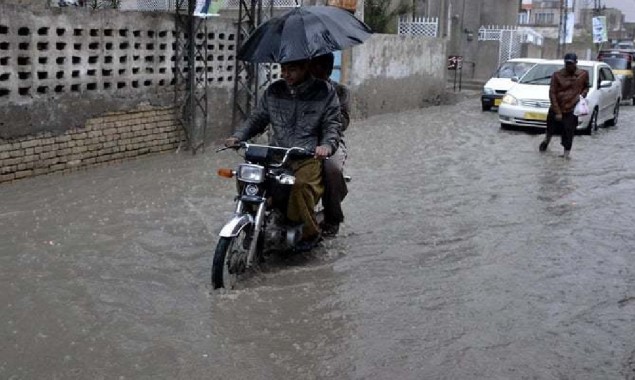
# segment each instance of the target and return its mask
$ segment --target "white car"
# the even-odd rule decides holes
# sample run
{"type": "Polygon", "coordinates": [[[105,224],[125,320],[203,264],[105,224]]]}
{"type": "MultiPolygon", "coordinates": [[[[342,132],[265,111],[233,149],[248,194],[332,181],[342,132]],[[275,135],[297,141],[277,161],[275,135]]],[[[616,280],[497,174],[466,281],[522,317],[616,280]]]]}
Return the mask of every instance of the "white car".
{"type": "MultiPolygon", "coordinates": [[[[547,113],[550,106],[549,91],[551,77],[554,72],[563,68],[565,63],[561,60],[552,60],[538,63],[527,72],[507,93],[503,98],[498,111],[501,127],[521,127],[546,128],[547,113]]],[[[599,125],[617,125],[621,98],[621,83],[614,75],[609,65],[603,62],[580,60],[577,67],[588,72],[590,81],[587,99],[590,114],[579,117],[579,124],[577,129],[589,134],[596,130],[599,125]]]]}
{"type": "Polygon", "coordinates": [[[543,59],[531,58],[515,58],[507,61],[500,66],[493,75],[486,83],[483,88],[481,97],[482,111],[488,111],[493,107],[498,107],[505,93],[515,84],[511,78],[519,78],[523,76],[525,72],[535,65],[536,63],[544,61],[543,59]]]}

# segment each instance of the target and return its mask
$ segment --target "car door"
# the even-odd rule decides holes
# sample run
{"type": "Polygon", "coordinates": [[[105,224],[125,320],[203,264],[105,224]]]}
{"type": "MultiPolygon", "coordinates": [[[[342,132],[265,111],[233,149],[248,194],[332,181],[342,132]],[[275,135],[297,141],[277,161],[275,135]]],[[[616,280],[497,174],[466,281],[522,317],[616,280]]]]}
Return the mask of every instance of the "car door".
{"type": "Polygon", "coordinates": [[[622,96],[621,91],[621,83],[619,79],[615,76],[611,68],[607,66],[608,67],[604,67],[606,79],[612,82],[610,90],[610,105],[609,109],[611,110],[611,118],[612,116],[612,110],[614,109],[615,105],[622,96]]]}
{"type": "Polygon", "coordinates": [[[619,96],[618,92],[620,86],[616,84],[616,79],[609,67],[603,65],[599,67],[599,79],[598,86],[604,81],[608,81],[612,84],[608,87],[599,88],[599,98],[600,118],[603,122],[613,117],[613,111],[616,101],[619,96]]]}

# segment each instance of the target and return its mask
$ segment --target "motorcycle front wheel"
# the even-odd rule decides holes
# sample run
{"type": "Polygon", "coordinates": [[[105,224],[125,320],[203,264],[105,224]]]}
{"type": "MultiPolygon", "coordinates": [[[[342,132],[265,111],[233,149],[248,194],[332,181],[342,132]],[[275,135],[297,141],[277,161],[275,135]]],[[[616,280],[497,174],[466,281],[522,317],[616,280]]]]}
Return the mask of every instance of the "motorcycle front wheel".
{"type": "Polygon", "coordinates": [[[243,228],[236,237],[221,237],[217,244],[213,259],[211,271],[211,281],[214,289],[223,288],[232,289],[235,285],[238,275],[245,273],[250,242],[250,235],[249,228],[243,228]]]}

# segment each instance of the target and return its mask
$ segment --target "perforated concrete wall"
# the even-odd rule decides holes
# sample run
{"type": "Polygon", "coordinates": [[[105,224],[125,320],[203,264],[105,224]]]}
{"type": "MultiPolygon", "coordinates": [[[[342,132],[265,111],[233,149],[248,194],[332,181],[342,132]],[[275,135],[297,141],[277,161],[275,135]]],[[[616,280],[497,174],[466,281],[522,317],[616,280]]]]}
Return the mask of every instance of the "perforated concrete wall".
{"type": "MultiPolygon", "coordinates": [[[[173,73],[176,35],[174,29],[174,15],[164,13],[119,12],[112,10],[92,11],[74,8],[53,9],[33,12],[19,7],[0,5],[0,138],[11,138],[44,131],[62,132],[67,129],[80,126],[87,119],[107,111],[131,109],[142,103],[161,106],[170,105],[173,101],[173,73]]],[[[224,94],[232,92],[235,66],[235,29],[230,20],[215,19],[208,21],[207,68],[202,62],[197,62],[197,71],[207,70],[208,85],[224,94]]],[[[200,46],[205,35],[199,34],[197,40],[200,46]]]]}
{"type": "MultiPolygon", "coordinates": [[[[36,10],[0,3],[0,182],[8,181],[45,173],[74,170],[92,165],[136,157],[141,155],[177,149],[183,138],[182,128],[177,117],[179,110],[174,108],[175,23],[173,14],[163,13],[122,12],[112,10],[93,11],[75,8],[62,8],[36,10]]],[[[232,95],[235,67],[235,26],[231,20],[216,18],[207,21],[208,46],[201,46],[206,34],[197,34],[196,39],[200,48],[207,48],[208,65],[197,59],[196,71],[207,71],[209,116],[208,135],[212,139],[228,135],[231,130],[232,95]]]]}

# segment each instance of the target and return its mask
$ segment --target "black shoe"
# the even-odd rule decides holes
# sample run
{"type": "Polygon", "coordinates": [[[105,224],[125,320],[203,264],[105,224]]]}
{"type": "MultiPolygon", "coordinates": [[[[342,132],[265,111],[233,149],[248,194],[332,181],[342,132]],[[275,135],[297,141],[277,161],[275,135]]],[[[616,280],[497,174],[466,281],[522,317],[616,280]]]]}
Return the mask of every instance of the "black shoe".
{"type": "Polygon", "coordinates": [[[334,237],[338,234],[339,230],[339,223],[333,224],[328,223],[324,223],[321,225],[322,231],[322,235],[327,238],[334,237]]]}
{"type": "Polygon", "coordinates": [[[299,252],[306,252],[310,251],[318,245],[322,238],[322,237],[323,236],[319,235],[312,239],[304,240],[303,240],[297,243],[294,248],[294,251],[299,252]]]}
{"type": "Polygon", "coordinates": [[[546,151],[547,147],[548,147],[549,141],[545,140],[544,141],[543,140],[539,146],[539,151],[542,152],[546,151]]]}

